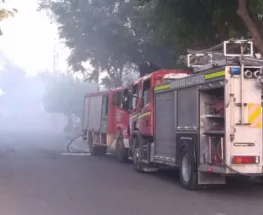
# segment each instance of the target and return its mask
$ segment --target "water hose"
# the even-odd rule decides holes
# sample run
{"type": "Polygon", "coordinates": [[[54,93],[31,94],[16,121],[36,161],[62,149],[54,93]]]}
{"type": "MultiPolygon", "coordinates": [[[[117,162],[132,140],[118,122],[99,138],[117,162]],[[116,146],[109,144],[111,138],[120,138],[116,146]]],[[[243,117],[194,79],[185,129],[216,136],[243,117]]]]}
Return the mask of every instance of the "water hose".
{"type": "Polygon", "coordinates": [[[67,154],[68,153],[78,153],[82,154],[85,153],[89,153],[87,151],[79,152],[74,152],[70,151],[70,146],[79,138],[83,136],[84,135],[80,134],[76,136],[71,139],[68,143],[66,147],[67,154]]]}

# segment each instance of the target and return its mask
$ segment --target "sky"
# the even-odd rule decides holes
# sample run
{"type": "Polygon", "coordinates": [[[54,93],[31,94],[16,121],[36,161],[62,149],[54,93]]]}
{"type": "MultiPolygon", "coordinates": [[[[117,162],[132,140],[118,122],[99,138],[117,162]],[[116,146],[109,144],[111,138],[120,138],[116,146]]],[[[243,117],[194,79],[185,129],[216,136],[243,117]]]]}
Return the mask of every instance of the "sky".
{"type": "Polygon", "coordinates": [[[6,0],[6,6],[9,8],[16,8],[19,12],[12,18],[10,18],[1,22],[1,27],[3,34],[0,38],[0,49],[7,57],[24,70],[28,75],[33,75],[41,71],[47,70],[53,71],[54,48],[55,46],[56,54],[56,66],[57,70],[66,71],[67,67],[66,59],[68,55],[69,51],[58,39],[57,27],[55,24],[51,24],[49,18],[44,11],[37,11],[37,0],[6,0]]]}

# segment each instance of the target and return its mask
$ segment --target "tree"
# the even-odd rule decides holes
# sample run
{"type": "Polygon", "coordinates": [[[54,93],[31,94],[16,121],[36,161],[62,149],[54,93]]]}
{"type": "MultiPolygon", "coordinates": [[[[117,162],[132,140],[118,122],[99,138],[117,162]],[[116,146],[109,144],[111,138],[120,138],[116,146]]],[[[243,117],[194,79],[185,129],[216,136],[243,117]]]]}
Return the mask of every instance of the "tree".
{"type": "Polygon", "coordinates": [[[263,55],[263,42],[262,38],[263,34],[262,22],[263,0],[255,0],[251,1],[243,0],[191,0],[138,0],[142,7],[155,7],[155,24],[151,26],[159,35],[159,37],[163,42],[173,44],[175,47],[179,45],[183,48],[189,47],[202,49],[219,43],[223,40],[235,37],[238,38],[241,36],[248,37],[248,33],[250,33],[259,52],[263,55]]]}
{"type": "Polygon", "coordinates": [[[104,84],[109,85],[108,88],[115,87],[122,85],[125,77],[131,72],[137,69],[136,65],[146,60],[153,61],[163,67],[174,67],[175,61],[173,58],[175,54],[173,50],[168,46],[158,43],[153,32],[148,30],[147,26],[151,22],[152,8],[142,8],[138,7],[137,2],[133,0],[81,0],[77,1],[73,0],[41,0],[40,8],[45,9],[52,12],[53,18],[59,25],[59,29],[60,37],[65,40],[66,45],[71,49],[71,54],[69,58],[69,63],[72,67],[74,71],[81,71],[87,73],[89,79],[97,79],[98,72],[106,72],[107,76],[103,81],[104,84]],[[87,60],[95,69],[92,71],[87,71],[83,65],[87,60]]]}
{"type": "MultiPolygon", "coordinates": [[[[0,21],[1,21],[10,17],[12,17],[16,14],[14,13],[17,13],[17,9],[13,8],[12,9],[8,9],[4,4],[5,4],[5,0],[0,0],[0,21]]],[[[0,28],[0,35],[2,35],[2,32],[0,28]]]]}

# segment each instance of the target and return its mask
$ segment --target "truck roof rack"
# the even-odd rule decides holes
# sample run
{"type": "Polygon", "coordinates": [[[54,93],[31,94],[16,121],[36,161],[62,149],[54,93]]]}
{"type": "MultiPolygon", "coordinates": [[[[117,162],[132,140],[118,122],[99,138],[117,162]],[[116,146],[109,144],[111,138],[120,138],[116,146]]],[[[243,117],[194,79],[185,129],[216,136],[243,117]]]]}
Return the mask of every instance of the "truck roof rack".
{"type": "Polygon", "coordinates": [[[187,50],[188,54],[180,59],[187,63],[187,66],[193,68],[195,73],[213,68],[229,65],[241,65],[242,62],[246,66],[257,66],[262,67],[263,63],[263,59],[258,59],[254,52],[254,48],[252,40],[239,40],[231,39],[208,49],[202,50],[193,50],[189,49],[187,50]]]}

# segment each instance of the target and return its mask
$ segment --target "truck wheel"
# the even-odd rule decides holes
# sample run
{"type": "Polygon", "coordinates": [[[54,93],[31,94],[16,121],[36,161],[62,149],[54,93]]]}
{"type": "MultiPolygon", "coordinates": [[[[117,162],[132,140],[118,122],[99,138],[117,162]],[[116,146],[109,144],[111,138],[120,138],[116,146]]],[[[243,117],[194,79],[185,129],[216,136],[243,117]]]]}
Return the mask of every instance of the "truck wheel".
{"type": "Polygon", "coordinates": [[[97,153],[95,153],[96,151],[95,146],[93,144],[93,139],[92,134],[90,131],[88,134],[88,145],[90,154],[93,156],[97,153]]]}
{"type": "Polygon", "coordinates": [[[90,150],[91,155],[94,156],[104,156],[106,154],[107,148],[102,146],[92,146],[92,148],[90,150]]]}
{"type": "Polygon", "coordinates": [[[140,146],[136,137],[133,137],[132,141],[133,145],[132,143],[133,149],[133,161],[135,168],[136,171],[142,173],[143,171],[143,169],[141,161],[141,155],[140,146]]]}
{"type": "Polygon", "coordinates": [[[116,151],[118,159],[121,162],[127,162],[128,160],[128,149],[124,147],[123,139],[121,137],[119,138],[118,138],[116,146],[116,151]]]}
{"type": "Polygon", "coordinates": [[[95,148],[96,149],[95,152],[96,150],[96,155],[99,156],[104,156],[105,155],[107,151],[107,147],[100,146],[95,148]]]}
{"type": "Polygon", "coordinates": [[[96,156],[96,150],[95,146],[90,146],[89,149],[91,156],[96,156]]]}
{"type": "Polygon", "coordinates": [[[197,180],[198,174],[195,167],[194,158],[191,153],[187,147],[184,147],[181,152],[180,155],[180,181],[181,185],[187,189],[192,190],[194,190],[198,188],[198,184],[197,180]]]}
{"type": "Polygon", "coordinates": [[[89,133],[88,138],[88,143],[89,149],[91,156],[104,156],[106,154],[107,148],[108,147],[98,146],[93,145],[93,138],[91,133],[89,133]]]}

